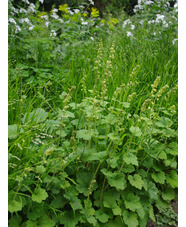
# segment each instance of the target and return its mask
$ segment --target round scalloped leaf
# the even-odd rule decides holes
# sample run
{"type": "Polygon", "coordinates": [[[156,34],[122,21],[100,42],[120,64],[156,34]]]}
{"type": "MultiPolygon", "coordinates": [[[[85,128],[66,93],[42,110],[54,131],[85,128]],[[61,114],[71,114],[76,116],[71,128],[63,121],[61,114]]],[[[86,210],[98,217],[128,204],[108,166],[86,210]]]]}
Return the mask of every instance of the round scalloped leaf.
{"type": "Polygon", "coordinates": [[[141,176],[138,174],[133,175],[135,176],[130,175],[129,174],[128,179],[131,185],[141,190],[144,183],[141,176]]]}
{"type": "Polygon", "coordinates": [[[21,211],[23,206],[22,207],[22,202],[21,201],[11,200],[8,202],[8,211],[12,213],[14,212],[21,211]]]}
{"type": "Polygon", "coordinates": [[[164,184],[166,178],[164,172],[159,172],[155,173],[152,173],[151,176],[154,180],[156,183],[164,184]]]}
{"type": "Polygon", "coordinates": [[[137,127],[131,126],[129,130],[130,130],[131,133],[135,136],[139,137],[143,134],[142,133],[139,127],[137,127]]]}
{"type": "Polygon", "coordinates": [[[148,191],[149,195],[152,200],[157,200],[158,198],[158,190],[154,183],[150,182],[149,181],[148,187],[148,191]]]}
{"type": "Polygon", "coordinates": [[[132,164],[138,166],[138,162],[137,158],[134,154],[130,153],[126,154],[124,154],[123,156],[123,160],[127,163],[126,164],[130,165],[128,164],[132,164]]]}
{"type": "Polygon", "coordinates": [[[170,188],[169,188],[164,191],[166,192],[162,192],[162,198],[167,201],[170,201],[174,199],[175,195],[174,189],[170,188]]]}
{"type": "Polygon", "coordinates": [[[130,227],[137,227],[138,225],[138,221],[137,214],[132,212],[128,212],[126,209],[123,213],[123,219],[126,224],[130,227]]]}
{"type": "Polygon", "coordinates": [[[126,198],[122,198],[124,199],[124,203],[127,209],[130,209],[131,211],[135,211],[140,208],[141,208],[140,198],[136,195],[132,194],[134,193],[129,193],[126,198]]]}
{"type": "Polygon", "coordinates": [[[91,139],[91,135],[88,130],[84,129],[80,130],[78,130],[76,136],[77,138],[87,140],[91,139]]]}
{"type": "Polygon", "coordinates": [[[22,218],[19,216],[15,216],[15,215],[11,217],[9,221],[9,225],[7,226],[12,227],[19,227],[22,221],[22,218]]]}
{"type": "Polygon", "coordinates": [[[34,194],[32,194],[32,200],[36,202],[40,203],[48,197],[48,195],[45,189],[40,188],[36,188],[34,194]]]}
{"type": "Polygon", "coordinates": [[[109,219],[109,214],[108,216],[105,212],[104,214],[102,210],[97,210],[95,213],[95,217],[102,223],[107,223],[109,219]]]}
{"type": "Polygon", "coordinates": [[[170,172],[166,177],[167,184],[168,182],[173,188],[177,188],[178,186],[178,175],[176,171],[175,170],[171,170],[170,172]]]}

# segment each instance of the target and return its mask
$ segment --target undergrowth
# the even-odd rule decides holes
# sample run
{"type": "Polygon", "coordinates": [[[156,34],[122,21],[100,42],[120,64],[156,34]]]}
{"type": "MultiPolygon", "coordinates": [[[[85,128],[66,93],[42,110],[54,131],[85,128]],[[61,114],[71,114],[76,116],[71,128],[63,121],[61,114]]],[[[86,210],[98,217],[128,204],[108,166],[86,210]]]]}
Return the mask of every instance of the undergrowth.
{"type": "MultiPolygon", "coordinates": [[[[171,201],[177,200],[178,177],[177,172],[178,141],[177,128],[178,121],[177,106],[177,64],[176,21],[167,28],[163,22],[152,25],[148,21],[148,17],[156,16],[157,7],[152,7],[150,12],[141,15],[140,13],[128,20],[125,15],[120,15],[117,20],[108,15],[107,21],[99,20],[94,9],[92,18],[82,19],[90,24],[89,28],[83,27],[80,18],[83,12],[71,15],[65,5],[59,7],[62,19],[70,22],[64,24],[60,32],[60,18],[51,20],[51,29],[43,29],[46,13],[38,11],[30,14],[30,19],[35,26],[34,30],[23,27],[20,33],[15,33],[13,25],[9,32],[9,124],[8,128],[9,150],[8,158],[9,172],[9,226],[24,226],[28,227],[39,226],[47,227],[58,226],[72,227],[77,226],[140,227],[146,226],[149,219],[163,226],[172,223],[177,225],[176,218],[170,208],[171,201]],[[131,25],[136,26],[132,36],[126,31],[131,25]],[[50,36],[50,32],[55,29],[56,35],[50,36]]],[[[173,20],[176,14],[171,11],[166,17],[173,20]]],[[[21,13],[14,19],[24,18],[21,13]]]]}

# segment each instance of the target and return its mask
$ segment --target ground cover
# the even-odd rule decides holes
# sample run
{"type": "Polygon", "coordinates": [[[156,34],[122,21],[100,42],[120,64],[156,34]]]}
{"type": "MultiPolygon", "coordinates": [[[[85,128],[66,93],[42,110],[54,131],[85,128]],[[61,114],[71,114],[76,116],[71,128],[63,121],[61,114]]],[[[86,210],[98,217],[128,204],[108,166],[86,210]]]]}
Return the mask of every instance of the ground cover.
{"type": "Polygon", "coordinates": [[[168,2],[162,1],[140,1],[134,9],[135,15],[131,17],[119,12],[117,18],[112,17],[109,13],[104,19],[100,19],[98,10],[93,7],[89,16],[82,6],[77,9],[70,9],[66,4],[62,5],[48,13],[38,10],[43,1],[33,4],[25,0],[23,5],[12,6],[13,1],[9,1],[9,109],[8,113],[9,121],[9,157],[9,226],[66,226],[116,226],[146,226],[149,219],[161,226],[170,225],[177,226],[177,217],[171,208],[171,202],[177,200],[177,167],[178,145],[177,124],[178,126],[177,101],[177,5],[170,7],[168,2]]]}

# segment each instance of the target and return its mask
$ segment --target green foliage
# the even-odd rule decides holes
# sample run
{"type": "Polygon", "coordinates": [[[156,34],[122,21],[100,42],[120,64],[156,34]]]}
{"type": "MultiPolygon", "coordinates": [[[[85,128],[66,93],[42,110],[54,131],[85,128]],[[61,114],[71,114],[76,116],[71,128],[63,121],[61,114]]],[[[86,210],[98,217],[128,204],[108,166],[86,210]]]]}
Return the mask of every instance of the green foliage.
{"type": "Polygon", "coordinates": [[[56,9],[48,13],[39,11],[39,1],[35,6],[35,12],[29,11],[29,5],[25,7],[29,21],[22,22],[25,17],[23,11],[13,15],[14,11],[9,1],[10,8],[9,17],[15,20],[9,20],[9,131],[8,135],[9,149],[9,226],[63,226],[67,227],[80,226],[102,226],[115,227],[127,226],[131,227],[146,226],[149,219],[163,226],[176,223],[176,217],[170,209],[170,203],[177,198],[178,176],[178,170],[177,161],[178,157],[177,108],[177,46],[171,42],[176,38],[176,26],[164,27],[169,19],[172,24],[176,17],[176,13],[170,9],[170,16],[162,6],[160,11],[165,14],[166,21],[152,25],[147,21],[156,19],[157,11],[153,5],[149,10],[145,10],[126,21],[126,15],[115,18],[108,15],[104,20],[98,17],[98,12],[95,8],[90,11],[90,18],[84,9],[69,9],[67,4],[59,6],[57,15],[56,9]],[[134,37],[127,35],[129,31],[133,32],[134,37]],[[152,33],[159,33],[156,38],[152,33]],[[145,20],[142,26],[141,19],[145,20]]]}

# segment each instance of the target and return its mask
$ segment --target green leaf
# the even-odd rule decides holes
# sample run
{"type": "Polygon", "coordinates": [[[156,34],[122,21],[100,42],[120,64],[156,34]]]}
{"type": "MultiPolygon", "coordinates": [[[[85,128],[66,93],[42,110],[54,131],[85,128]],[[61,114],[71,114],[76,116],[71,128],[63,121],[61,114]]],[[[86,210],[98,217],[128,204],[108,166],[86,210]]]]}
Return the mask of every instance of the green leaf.
{"type": "Polygon", "coordinates": [[[158,198],[158,190],[155,185],[154,183],[150,182],[149,181],[148,187],[148,191],[149,195],[152,200],[157,200],[158,198]]]}
{"type": "Polygon", "coordinates": [[[8,211],[12,213],[14,212],[21,211],[23,206],[22,207],[22,202],[20,201],[14,200],[10,200],[8,203],[8,211]]]}
{"type": "Polygon", "coordinates": [[[138,225],[138,221],[137,214],[132,212],[128,212],[126,209],[123,213],[123,219],[126,224],[130,227],[137,227],[138,225]]]}
{"type": "Polygon", "coordinates": [[[67,134],[64,130],[60,131],[62,130],[57,130],[56,133],[58,135],[62,138],[64,138],[68,135],[67,134]]]}
{"type": "Polygon", "coordinates": [[[37,226],[37,221],[33,221],[29,220],[26,222],[26,227],[37,227],[38,225],[37,226]]]}
{"type": "Polygon", "coordinates": [[[131,164],[129,165],[125,164],[123,168],[123,172],[126,173],[131,173],[135,171],[135,167],[131,164]]]}
{"type": "Polygon", "coordinates": [[[168,128],[171,127],[171,126],[173,123],[170,119],[165,117],[160,117],[162,118],[155,123],[158,127],[164,128],[168,128]]]}
{"type": "Polygon", "coordinates": [[[113,125],[117,122],[117,117],[113,114],[109,113],[106,117],[105,115],[104,123],[108,124],[113,125]]]}
{"type": "Polygon", "coordinates": [[[14,216],[11,217],[9,221],[9,225],[7,226],[12,227],[19,227],[22,221],[22,218],[19,216],[14,215],[14,216]]]}
{"type": "Polygon", "coordinates": [[[121,217],[117,216],[114,220],[109,221],[108,225],[106,226],[109,227],[124,227],[124,223],[122,221],[121,217]]]}
{"type": "Polygon", "coordinates": [[[48,217],[50,216],[44,215],[40,218],[39,218],[38,222],[38,226],[41,227],[54,227],[55,226],[55,222],[48,217]]]}
{"type": "Polygon", "coordinates": [[[45,167],[41,165],[37,166],[36,167],[36,172],[40,174],[44,173],[45,171],[45,167]]]}
{"type": "Polygon", "coordinates": [[[128,164],[132,164],[138,166],[138,162],[137,158],[134,154],[130,153],[126,154],[124,154],[123,156],[123,160],[127,163],[126,164],[130,165],[128,164]]]}
{"type": "Polygon", "coordinates": [[[166,152],[174,156],[177,156],[178,154],[178,143],[172,142],[167,146],[171,149],[168,149],[167,147],[166,152]]]}
{"type": "Polygon", "coordinates": [[[109,218],[109,214],[108,216],[105,212],[104,214],[102,210],[98,210],[95,212],[95,216],[101,223],[105,223],[108,222],[109,218]]]}
{"type": "Polygon", "coordinates": [[[103,203],[104,207],[113,209],[117,207],[118,206],[117,203],[118,199],[119,201],[120,193],[115,190],[111,189],[111,190],[104,192],[103,197],[103,203]]]}
{"type": "Polygon", "coordinates": [[[139,127],[137,127],[131,126],[129,130],[130,130],[131,133],[135,136],[139,137],[143,134],[142,133],[139,127]]]}
{"type": "Polygon", "coordinates": [[[105,152],[106,151],[97,152],[97,150],[95,149],[91,149],[89,150],[84,152],[83,157],[82,155],[82,159],[84,162],[97,160],[102,162],[103,161],[106,159],[107,155],[105,152]]]}
{"type": "Polygon", "coordinates": [[[154,180],[156,183],[164,184],[166,178],[164,172],[159,172],[155,173],[152,173],[151,176],[154,180]]]}
{"type": "Polygon", "coordinates": [[[43,122],[46,118],[48,114],[45,110],[41,108],[38,108],[34,110],[29,114],[30,113],[26,113],[22,119],[23,124],[24,124],[29,121],[38,122],[43,122]]]}
{"type": "Polygon", "coordinates": [[[118,206],[112,209],[114,215],[119,216],[117,215],[121,215],[121,211],[122,211],[120,207],[118,206]]]}
{"type": "Polygon", "coordinates": [[[50,205],[55,208],[60,209],[58,208],[63,208],[66,204],[68,202],[66,202],[61,194],[57,194],[55,197],[55,199],[53,199],[50,205]]]}
{"type": "Polygon", "coordinates": [[[175,170],[171,170],[169,174],[166,176],[166,180],[168,184],[170,184],[173,188],[177,188],[178,186],[178,175],[176,171],[175,170]]]}
{"type": "Polygon", "coordinates": [[[95,217],[93,216],[88,216],[90,217],[86,217],[87,221],[91,224],[93,224],[93,226],[96,226],[97,225],[97,221],[95,217]]]}
{"type": "Polygon", "coordinates": [[[158,156],[158,158],[162,160],[166,160],[167,159],[167,155],[166,155],[165,151],[161,151],[158,156]]]}
{"type": "Polygon", "coordinates": [[[108,136],[109,137],[111,141],[118,141],[120,138],[118,134],[114,133],[109,133],[108,136]]]}
{"type": "Polygon", "coordinates": [[[178,148],[166,148],[166,150],[165,150],[167,154],[173,155],[174,156],[178,156],[178,148]]]}
{"type": "Polygon", "coordinates": [[[44,215],[45,211],[44,203],[41,203],[33,202],[27,214],[28,219],[36,221],[35,220],[37,219],[44,215]]]}
{"type": "Polygon", "coordinates": [[[142,206],[141,207],[137,209],[137,212],[141,220],[142,219],[145,217],[145,211],[142,206]]]}
{"type": "Polygon", "coordinates": [[[8,139],[16,139],[17,138],[19,134],[18,133],[18,128],[17,124],[13,124],[15,125],[8,125],[8,139]]]}
{"type": "Polygon", "coordinates": [[[112,159],[107,160],[107,162],[111,167],[112,168],[116,168],[118,166],[117,159],[114,158],[112,159]]]}
{"type": "Polygon", "coordinates": [[[175,195],[174,189],[170,188],[168,188],[164,191],[166,192],[162,192],[162,198],[167,201],[170,201],[174,199],[175,195]]]}
{"type": "Polygon", "coordinates": [[[40,203],[48,197],[48,195],[45,189],[40,188],[36,188],[34,194],[32,194],[32,200],[37,202],[40,203]]]}
{"type": "Polygon", "coordinates": [[[124,198],[124,203],[127,209],[130,209],[131,211],[135,211],[140,208],[141,208],[140,198],[136,195],[133,194],[135,193],[130,193],[126,196],[124,196],[122,195],[123,200],[124,198]]]}
{"type": "Polygon", "coordinates": [[[165,209],[170,207],[170,202],[168,201],[164,201],[163,199],[159,198],[156,202],[156,207],[159,209],[165,209]]]}
{"type": "Polygon", "coordinates": [[[168,158],[165,160],[164,161],[165,166],[168,167],[170,166],[171,167],[175,169],[176,169],[177,165],[177,161],[173,158],[169,158],[171,157],[168,158]]]}
{"type": "MultiPolygon", "coordinates": [[[[76,188],[79,192],[85,194],[83,195],[88,196],[88,191],[89,191],[88,189],[92,180],[93,174],[94,173],[86,172],[78,172],[76,176],[77,178],[77,183],[78,183],[76,187],[76,188]]],[[[95,188],[95,184],[93,188],[94,190],[95,188]]]]}
{"type": "Polygon", "coordinates": [[[125,175],[122,173],[115,172],[113,173],[110,171],[105,170],[107,169],[103,169],[101,170],[106,177],[110,186],[114,187],[118,190],[123,190],[126,186],[126,184],[125,175]]]}
{"type": "Polygon", "coordinates": [[[60,224],[64,224],[64,227],[74,227],[78,224],[79,220],[79,214],[73,215],[75,214],[71,211],[66,211],[63,216],[61,216],[60,220],[60,224]]]}
{"type": "Polygon", "coordinates": [[[76,136],[77,138],[87,140],[91,139],[91,135],[88,130],[84,129],[80,130],[78,130],[76,136]]]}
{"type": "Polygon", "coordinates": [[[139,174],[135,174],[134,176],[129,175],[128,178],[129,181],[131,185],[141,190],[144,183],[141,176],[139,174]]]}
{"type": "Polygon", "coordinates": [[[151,204],[149,207],[149,216],[152,221],[156,222],[155,216],[154,213],[153,206],[151,204]]]}
{"type": "Polygon", "coordinates": [[[81,202],[81,200],[76,197],[70,202],[70,204],[71,206],[74,211],[79,210],[77,209],[82,209],[83,208],[81,202]]]}

